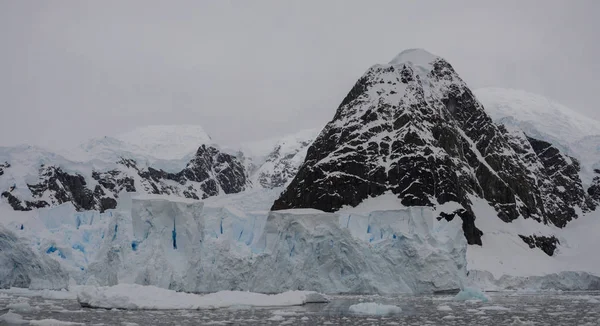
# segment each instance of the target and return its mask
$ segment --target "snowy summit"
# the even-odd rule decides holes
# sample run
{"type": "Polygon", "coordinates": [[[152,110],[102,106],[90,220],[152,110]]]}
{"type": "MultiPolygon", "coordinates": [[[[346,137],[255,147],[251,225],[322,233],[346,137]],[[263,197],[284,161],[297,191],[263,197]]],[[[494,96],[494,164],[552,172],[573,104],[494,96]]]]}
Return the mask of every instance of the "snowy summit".
{"type": "Polygon", "coordinates": [[[410,63],[416,66],[431,68],[431,63],[441,58],[423,49],[407,49],[400,53],[389,62],[390,65],[397,65],[410,63]]]}

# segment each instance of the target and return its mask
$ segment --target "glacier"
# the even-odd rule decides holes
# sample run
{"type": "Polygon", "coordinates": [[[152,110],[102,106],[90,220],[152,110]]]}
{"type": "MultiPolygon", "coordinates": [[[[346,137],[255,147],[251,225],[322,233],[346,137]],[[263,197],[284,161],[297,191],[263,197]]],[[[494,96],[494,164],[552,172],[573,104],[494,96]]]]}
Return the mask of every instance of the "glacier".
{"type": "Polygon", "coordinates": [[[53,260],[42,253],[33,251],[25,242],[12,232],[0,226],[0,288],[18,287],[36,289],[46,289],[59,290],[67,287],[69,278],[67,272],[63,269],[59,263],[53,260]]]}
{"type": "Polygon", "coordinates": [[[201,293],[230,290],[277,293],[287,290],[314,291],[325,293],[424,293],[461,288],[466,279],[466,244],[459,221],[434,220],[431,208],[402,208],[369,212],[347,210],[341,213],[326,213],[321,211],[297,209],[270,213],[266,208],[276,193],[264,190],[232,195],[228,201],[220,197],[203,202],[176,197],[131,194],[120,196],[117,208],[103,212],[77,212],[69,203],[35,212],[11,212],[19,216],[6,224],[19,232],[23,240],[14,241],[20,248],[34,252],[61,271],[48,271],[46,277],[56,274],[63,275],[63,282],[51,288],[59,288],[77,284],[91,286],[115,286],[121,284],[151,285],[170,290],[201,293]],[[23,220],[24,229],[17,224],[23,220]]]}

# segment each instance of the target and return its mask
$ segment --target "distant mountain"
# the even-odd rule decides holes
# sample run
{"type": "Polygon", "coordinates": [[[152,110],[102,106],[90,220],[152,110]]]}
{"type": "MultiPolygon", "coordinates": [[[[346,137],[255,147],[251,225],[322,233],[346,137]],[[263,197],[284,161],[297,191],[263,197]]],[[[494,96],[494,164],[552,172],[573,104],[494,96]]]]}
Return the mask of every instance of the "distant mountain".
{"type": "Polygon", "coordinates": [[[152,166],[174,172],[182,169],[193,156],[200,145],[214,145],[213,141],[201,126],[195,125],[156,125],[137,128],[128,132],[111,137],[107,136],[90,140],[73,149],[59,152],[64,156],[73,161],[87,162],[92,161],[114,163],[123,157],[136,160],[138,164],[145,167],[152,166]]]}
{"type": "Polygon", "coordinates": [[[15,210],[29,210],[72,202],[77,210],[104,210],[114,208],[121,192],[132,192],[178,196],[195,199],[201,199],[222,194],[237,193],[253,187],[272,189],[285,186],[294,177],[306,154],[306,150],[316,135],[318,130],[307,130],[283,137],[243,144],[238,149],[226,149],[214,144],[210,136],[199,126],[148,126],[121,135],[90,140],[77,148],[57,154],[37,147],[27,146],[0,148],[0,193],[15,210]]]}
{"type": "MultiPolygon", "coordinates": [[[[372,66],[356,83],[341,103],[335,115],[308,149],[306,159],[296,176],[273,206],[273,210],[296,208],[314,208],[329,212],[336,211],[346,206],[357,206],[366,199],[392,193],[399,198],[404,206],[438,206],[439,218],[453,219],[457,216],[462,218],[465,236],[470,244],[481,244],[481,232],[477,227],[475,212],[474,202],[476,198],[484,199],[494,209],[501,220],[511,222],[520,217],[529,218],[542,223],[563,227],[577,216],[578,211],[591,211],[595,206],[586,192],[579,177],[579,164],[563,154],[553,144],[495,125],[475,96],[447,61],[423,50],[415,49],[402,52],[389,63],[372,66]]],[[[567,132],[568,136],[577,137],[573,132],[567,132]]]]}
{"type": "Polygon", "coordinates": [[[169,172],[151,167],[141,166],[125,152],[121,152],[118,161],[99,161],[92,156],[90,161],[74,161],[59,155],[34,147],[25,146],[13,148],[0,148],[0,162],[4,162],[0,176],[0,193],[15,210],[26,210],[57,205],[71,201],[77,210],[97,210],[102,211],[116,207],[116,199],[122,191],[171,195],[189,198],[200,199],[221,194],[237,193],[248,187],[247,175],[242,160],[235,156],[222,152],[214,146],[200,145],[186,166],[176,173],[169,172]]]}
{"type": "Polygon", "coordinates": [[[502,124],[509,128],[517,129],[525,132],[528,136],[549,142],[566,154],[575,157],[581,164],[581,177],[585,184],[589,184],[595,176],[594,169],[600,169],[600,122],[577,112],[567,107],[540,95],[534,94],[519,90],[496,88],[484,88],[473,91],[483,105],[486,111],[496,123],[502,124]]]}
{"type": "Polygon", "coordinates": [[[308,147],[316,137],[320,130],[315,129],[301,131],[294,134],[276,138],[242,144],[240,150],[244,155],[251,181],[254,186],[266,188],[274,188],[286,186],[290,182],[296,174],[299,167],[304,161],[308,147]]]}

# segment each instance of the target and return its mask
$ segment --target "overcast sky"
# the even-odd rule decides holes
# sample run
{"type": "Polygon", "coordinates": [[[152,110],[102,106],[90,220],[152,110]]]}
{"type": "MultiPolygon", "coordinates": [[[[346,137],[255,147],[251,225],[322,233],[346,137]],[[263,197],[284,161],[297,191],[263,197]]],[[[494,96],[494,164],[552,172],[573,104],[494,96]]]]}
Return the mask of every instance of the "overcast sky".
{"type": "Polygon", "coordinates": [[[73,146],[89,138],[115,134],[149,124],[201,124],[217,142],[228,145],[243,141],[277,136],[307,128],[321,127],[331,119],[338,105],[355,82],[370,65],[387,62],[404,49],[419,47],[446,58],[472,88],[491,86],[517,88],[545,95],[589,116],[600,120],[600,109],[597,98],[600,91],[600,0],[483,1],[352,1],[348,0],[298,1],[78,1],[0,0],[0,145],[35,144],[53,148],[73,146]]]}

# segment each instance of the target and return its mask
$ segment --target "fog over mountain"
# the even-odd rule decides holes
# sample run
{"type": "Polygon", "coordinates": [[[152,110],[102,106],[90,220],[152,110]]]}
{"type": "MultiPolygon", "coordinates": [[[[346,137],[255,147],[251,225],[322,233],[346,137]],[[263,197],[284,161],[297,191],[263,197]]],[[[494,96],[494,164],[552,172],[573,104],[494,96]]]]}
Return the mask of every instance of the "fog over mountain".
{"type": "Polygon", "coordinates": [[[147,125],[202,125],[217,143],[232,145],[242,142],[286,135],[291,131],[321,127],[333,114],[348,90],[372,62],[385,62],[405,48],[425,48],[448,59],[472,88],[499,87],[519,89],[543,95],[595,119],[600,119],[600,111],[596,106],[597,76],[600,69],[597,31],[600,27],[595,15],[600,9],[598,1],[507,1],[499,2],[463,1],[455,2],[341,1],[263,2],[126,1],[44,3],[26,0],[0,2],[0,138],[0,145],[34,144],[52,148],[74,146],[94,137],[113,136],[147,125]]]}

